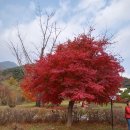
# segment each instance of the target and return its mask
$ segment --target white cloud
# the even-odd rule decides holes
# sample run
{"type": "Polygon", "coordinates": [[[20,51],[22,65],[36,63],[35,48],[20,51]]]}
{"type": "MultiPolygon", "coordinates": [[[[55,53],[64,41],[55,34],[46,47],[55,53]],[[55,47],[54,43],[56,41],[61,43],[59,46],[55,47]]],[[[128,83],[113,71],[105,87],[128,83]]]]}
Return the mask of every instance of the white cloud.
{"type": "MultiPolygon", "coordinates": [[[[40,47],[41,39],[41,31],[38,24],[39,24],[38,22],[38,18],[37,18],[32,21],[26,24],[19,24],[19,28],[21,36],[25,45],[27,49],[30,54],[31,55],[35,55],[31,53],[35,52],[34,51],[34,47],[33,44],[37,44],[35,45],[40,48],[39,45],[40,47]]],[[[12,27],[12,28],[7,29],[2,33],[1,34],[0,41],[5,45],[2,47],[0,47],[0,53],[3,49],[6,50],[8,50],[5,48],[9,47],[7,45],[5,46],[6,43],[11,41],[15,44],[17,45],[18,44],[19,46],[19,42],[20,42],[17,36],[17,29],[16,27],[12,27]]],[[[4,51],[3,53],[5,52],[6,57],[8,60],[10,56],[9,53],[11,53],[7,51],[7,52],[4,51]]]]}
{"type": "Polygon", "coordinates": [[[122,55],[124,59],[125,58],[130,58],[130,42],[129,44],[130,38],[130,25],[122,29],[117,33],[115,39],[113,40],[118,42],[115,44],[115,51],[122,55]]]}
{"type": "Polygon", "coordinates": [[[96,12],[105,6],[106,1],[104,0],[81,0],[78,6],[75,10],[78,11],[88,10],[86,11],[90,10],[92,12],[96,12]]]}
{"type": "Polygon", "coordinates": [[[130,0],[112,0],[110,5],[108,6],[102,10],[101,9],[99,13],[98,11],[98,14],[95,19],[95,23],[99,29],[102,28],[109,28],[111,29],[116,28],[116,29],[123,25],[124,24],[126,24],[130,19],[130,14],[129,16],[130,9],[129,4],[130,6],[130,0]]]}
{"type": "Polygon", "coordinates": [[[126,72],[121,75],[124,77],[130,78],[130,73],[126,72]]]}
{"type": "MultiPolygon", "coordinates": [[[[130,1],[128,0],[122,1],[124,0],[111,0],[110,4],[106,6],[106,0],[80,0],[78,4],[74,7],[73,8],[69,0],[65,1],[66,0],[61,0],[59,4],[60,7],[59,7],[53,20],[56,20],[61,28],[61,29],[65,28],[61,34],[58,40],[58,41],[63,42],[65,42],[68,38],[72,38],[76,35],[83,32],[83,28],[87,29],[88,27],[88,22],[90,26],[91,25],[96,25],[96,32],[97,30],[100,34],[100,31],[107,27],[111,29],[112,31],[116,28],[117,32],[118,32],[115,37],[114,41],[118,41],[119,42],[115,44],[115,48],[114,51],[120,54],[127,62],[127,66],[128,66],[128,62],[129,58],[130,58],[129,53],[130,44],[128,43],[130,40],[129,33],[130,27],[130,23],[127,22],[130,20],[130,16],[129,14],[130,10],[129,5],[130,5],[130,1]]],[[[27,23],[20,23],[20,31],[28,49],[30,53],[34,51],[34,47],[31,44],[31,42],[37,43],[38,48],[39,47],[41,42],[41,34],[40,29],[38,23],[38,17],[36,17],[27,23]]],[[[5,42],[3,41],[7,41],[11,40],[17,43],[18,41],[16,34],[16,28],[14,27],[10,27],[2,32],[0,35],[0,42],[3,43],[5,42]]],[[[5,59],[14,59],[10,56],[10,52],[4,52],[7,50],[5,46],[5,45],[2,47],[0,47],[0,59],[2,59],[4,54],[5,59]]],[[[30,10],[34,11],[35,7],[36,8],[34,3],[32,1],[29,6],[30,10]]],[[[130,77],[130,72],[128,67],[126,67],[126,73],[123,74],[129,77],[130,77]]],[[[51,7],[47,7],[47,10],[53,10],[53,8],[51,7]]]]}

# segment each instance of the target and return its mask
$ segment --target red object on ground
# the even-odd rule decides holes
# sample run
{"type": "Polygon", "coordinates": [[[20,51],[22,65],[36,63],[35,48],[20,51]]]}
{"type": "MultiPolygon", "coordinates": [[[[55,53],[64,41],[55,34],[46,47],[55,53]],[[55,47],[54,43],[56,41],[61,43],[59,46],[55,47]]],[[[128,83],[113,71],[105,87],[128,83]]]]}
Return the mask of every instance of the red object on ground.
{"type": "Polygon", "coordinates": [[[130,107],[128,106],[126,106],[125,109],[125,118],[128,119],[130,118],[130,107]]]}

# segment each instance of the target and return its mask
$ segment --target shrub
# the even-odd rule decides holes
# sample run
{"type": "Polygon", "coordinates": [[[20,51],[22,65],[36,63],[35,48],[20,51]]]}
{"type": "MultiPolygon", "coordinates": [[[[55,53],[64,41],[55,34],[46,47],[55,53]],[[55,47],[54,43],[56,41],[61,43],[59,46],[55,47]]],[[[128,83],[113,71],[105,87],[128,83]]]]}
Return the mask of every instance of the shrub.
{"type": "Polygon", "coordinates": [[[8,106],[11,107],[11,108],[16,106],[16,103],[14,99],[10,98],[9,98],[8,102],[8,106]]]}
{"type": "MultiPolygon", "coordinates": [[[[47,110],[40,108],[39,110],[38,108],[26,109],[25,108],[21,109],[13,108],[14,109],[9,108],[5,108],[7,109],[0,110],[0,124],[15,123],[27,123],[52,122],[58,122],[65,123],[67,119],[67,112],[64,110],[47,110]]],[[[78,109],[74,109],[73,114],[73,122],[76,123],[80,121],[89,122],[102,122],[111,123],[111,115],[110,110],[92,110],[94,109],[88,110],[78,109]]],[[[121,108],[116,110],[114,110],[114,122],[115,124],[124,125],[126,122],[124,118],[124,113],[121,108]]]]}

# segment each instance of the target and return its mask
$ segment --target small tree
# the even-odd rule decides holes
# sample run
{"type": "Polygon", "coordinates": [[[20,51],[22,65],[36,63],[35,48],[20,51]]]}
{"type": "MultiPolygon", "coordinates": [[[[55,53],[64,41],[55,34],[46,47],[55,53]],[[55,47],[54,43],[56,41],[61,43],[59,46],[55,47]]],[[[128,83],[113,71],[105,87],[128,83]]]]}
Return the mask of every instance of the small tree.
{"type": "Polygon", "coordinates": [[[128,89],[121,93],[121,98],[124,99],[129,99],[130,101],[130,94],[129,96],[130,88],[128,88],[128,89]]]}
{"type": "Polygon", "coordinates": [[[8,101],[8,98],[10,94],[10,92],[7,86],[4,85],[0,83],[0,105],[7,105],[8,101]]]}
{"type": "Polygon", "coordinates": [[[72,114],[73,108],[75,101],[82,101],[93,102],[102,104],[103,103],[109,102],[109,96],[114,94],[118,91],[118,87],[121,87],[122,78],[119,74],[125,69],[120,65],[120,61],[111,54],[108,54],[106,51],[107,46],[110,45],[109,41],[104,38],[97,40],[89,34],[87,35],[84,34],[79,36],[72,41],[67,41],[66,43],[58,45],[56,49],[54,54],[50,54],[43,57],[34,64],[32,65],[28,65],[25,67],[27,72],[25,76],[21,86],[26,93],[31,93],[35,95],[40,92],[42,93],[41,100],[45,103],[51,102],[55,104],[60,104],[64,100],[69,100],[68,111],[68,115],[67,126],[71,126],[72,122],[72,114]]]}

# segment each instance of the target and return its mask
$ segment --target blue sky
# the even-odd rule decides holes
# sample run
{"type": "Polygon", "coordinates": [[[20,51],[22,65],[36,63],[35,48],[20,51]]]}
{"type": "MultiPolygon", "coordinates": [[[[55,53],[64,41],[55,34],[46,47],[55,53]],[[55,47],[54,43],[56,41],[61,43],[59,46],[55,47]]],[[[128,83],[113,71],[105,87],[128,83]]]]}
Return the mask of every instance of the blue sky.
{"type": "MultiPolygon", "coordinates": [[[[93,26],[95,29],[94,35],[101,34],[107,30],[109,35],[114,34],[112,41],[116,41],[116,44],[109,50],[113,53],[114,52],[122,56],[124,60],[122,63],[125,69],[124,76],[130,77],[130,60],[129,62],[130,57],[129,52],[130,54],[130,42],[129,44],[130,38],[130,14],[129,16],[130,8],[130,0],[0,0],[0,61],[5,61],[9,60],[12,61],[17,62],[15,58],[12,54],[8,47],[7,42],[11,40],[12,41],[17,44],[18,42],[16,31],[16,26],[18,22],[20,29],[24,41],[27,47],[29,52],[35,51],[34,48],[29,44],[33,42],[40,43],[41,37],[38,26],[38,16],[36,16],[36,11],[38,3],[39,3],[43,13],[46,9],[48,12],[55,11],[57,12],[54,18],[57,22],[60,28],[66,28],[62,32],[57,42],[65,42],[68,38],[72,38],[76,35],[83,32],[83,30],[87,31],[89,26],[93,26]]],[[[44,20],[44,14],[43,17],[44,20]]]]}
{"type": "MultiPolygon", "coordinates": [[[[19,22],[29,22],[27,21],[32,20],[35,12],[34,11],[34,7],[36,2],[35,1],[25,0],[0,0],[0,10],[1,8],[0,15],[0,19],[4,21],[3,24],[4,27],[9,27],[11,25],[16,24],[17,20],[19,22]]],[[[44,8],[48,6],[53,6],[51,7],[57,6],[56,3],[59,2],[54,0],[52,3],[51,0],[46,0],[48,1],[44,0],[44,1],[42,0],[37,1],[39,2],[42,8],[44,8]]]]}

